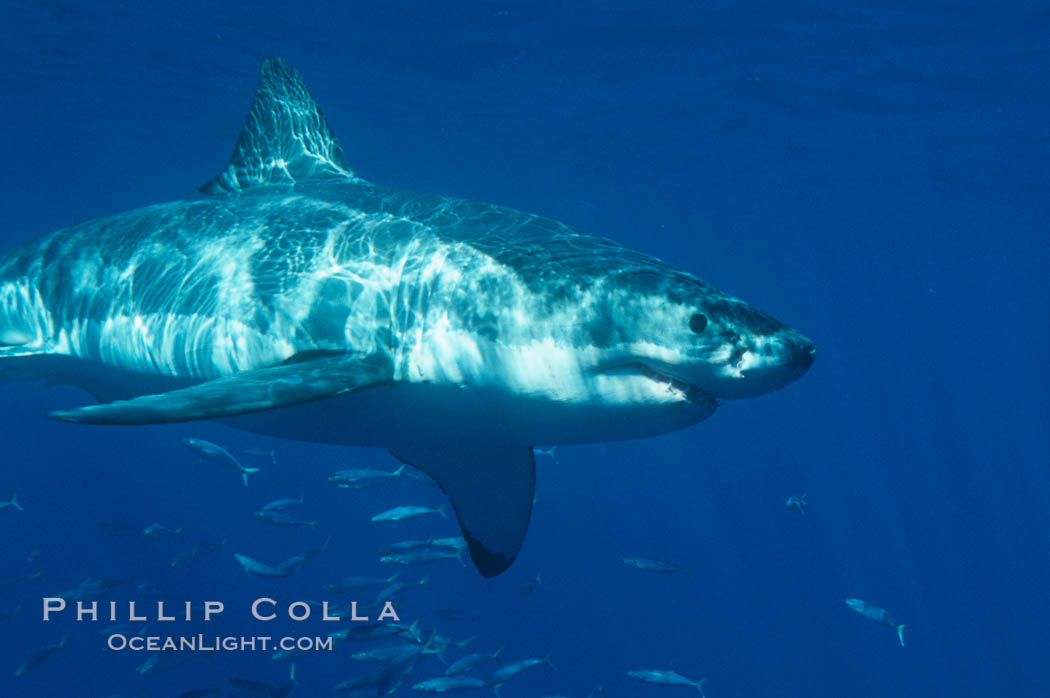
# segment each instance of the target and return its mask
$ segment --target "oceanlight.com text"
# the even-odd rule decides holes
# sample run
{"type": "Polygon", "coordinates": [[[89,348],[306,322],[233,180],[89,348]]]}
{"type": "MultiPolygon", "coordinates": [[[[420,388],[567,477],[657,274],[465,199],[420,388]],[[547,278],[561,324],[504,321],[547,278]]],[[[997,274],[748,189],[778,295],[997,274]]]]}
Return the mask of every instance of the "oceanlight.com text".
{"type": "Polygon", "coordinates": [[[199,634],[192,636],[127,636],[116,632],[107,638],[107,647],[114,651],[152,652],[159,651],[302,651],[333,651],[333,638],[326,636],[286,636],[275,638],[271,636],[220,636],[199,634]]]}

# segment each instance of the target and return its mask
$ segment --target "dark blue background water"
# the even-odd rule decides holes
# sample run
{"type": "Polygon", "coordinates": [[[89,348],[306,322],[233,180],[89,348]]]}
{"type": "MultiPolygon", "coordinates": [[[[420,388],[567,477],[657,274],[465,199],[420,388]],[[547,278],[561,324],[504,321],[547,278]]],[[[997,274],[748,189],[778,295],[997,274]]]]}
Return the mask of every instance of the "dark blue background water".
{"type": "MultiPolygon", "coordinates": [[[[6,3],[0,9],[3,241],[5,247],[88,218],[189,195],[224,166],[245,114],[262,56],[281,54],[303,73],[359,174],[378,183],[487,200],[544,214],[650,252],[768,310],[813,337],[821,351],[808,375],[782,392],[728,405],[696,428],[649,441],[561,449],[559,465],[540,458],[537,507],[522,555],[509,573],[489,582],[453,562],[431,568],[430,582],[399,607],[405,619],[512,659],[551,653],[553,663],[505,685],[504,696],[584,695],[600,682],[611,696],[687,695],[692,689],[646,686],[625,677],[632,668],[670,668],[707,681],[707,696],[1035,696],[1050,691],[1048,309],[1050,13],[1041,4],[961,3],[683,3],[652,8],[634,3],[391,3],[294,9],[284,2],[135,4],[6,3]],[[867,622],[842,603],[854,595],[884,606],[908,624],[902,649],[890,629],[867,622]],[[681,574],[655,577],[623,566],[624,555],[654,555],[693,565],[681,574]],[[804,516],[785,508],[785,498],[805,492],[812,506],[804,516]],[[541,568],[543,585],[524,598],[518,591],[541,568]],[[459,608],[467,618],[435,618],[439,608],[459,608]]],[[[393,539],[455,533],[454,524],[433,518],[382,530],[367,518],[394,503],[439,504],[437,491],[406,482],[360,493],[334,490],[324,478],[343,467],[395,464],[385,452],[276,442],[208,424],[126,429],[79,428],[46,420],[45,412],[86,400],[75,388],[3,385],[0,496],[17,487],[26,511],[0,510],[0,613],[24,604],[17,619],[0,621],[0,694],[16,696],[172,696],[237,675],[279,685],[289,667],[250,652],[195,659],[168,672],[139,676],[133,669],[146,657],[104,652],[98,625],[39,621],[40,599],[91,577],[126,577],[157,586],[166,599],[226,600],[225,630],[245,635],[272,632],[246,620],[246,600],[317,598],[321,583],[348,574],[387,574],[374,550],[393,539]],[[245,490],[235,472],[196,462],[179,440],[189,434],[232,448],[275,447],[278,456],[245,490]],[[275,561],[320,543],[330,533],[332,546],[294,578],[270,582],[242,574],[233,552],[275,561]],[[318,532],[267,528],[248,514],[270,498],[301,495],[319,521],[318,532]],[[98,529],[99,521],[144,526],[155,521],[187,528],[179,538],[114,537],[98,529]],[[12,674],[29,652],[70,632],[70,648],[18,680],[12,674]],[[172,568],[168,561],[203,538],[227,542],[198,565],[172,568]]],[[[344,650],[299,662],[297,695],[322,695],[363,669],[344,650]]],[[[443,668],[431,658],[417,668],[412,683],[443,668]]],[[[321,635],[335,628],[309,621],[299,631],[321,635]]]]}

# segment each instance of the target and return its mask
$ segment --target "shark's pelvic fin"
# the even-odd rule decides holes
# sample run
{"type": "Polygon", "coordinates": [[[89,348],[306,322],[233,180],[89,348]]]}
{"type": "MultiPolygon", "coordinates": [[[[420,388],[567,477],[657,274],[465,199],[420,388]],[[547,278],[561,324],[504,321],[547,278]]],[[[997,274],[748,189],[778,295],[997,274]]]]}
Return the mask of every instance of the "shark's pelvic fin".
{"type": "Polygon", "coordinates": [[[345,162],[343,153],[322,113],[299,74],[283,59],[268,56],[263,62],[260,79],[244,126],[229,164],[215,179],[200,188],[201,192],[214,195],[239,192],[258,186],[273,184],[291,185],[308,179],[329,178],[356,178],[345,162]]]}
{"type": "Polygon", "coordinates": [[[396,458],[423,471],[432,477],[449,497],[456,514],[476,568],[485,577],[494,577],[507,569],[517,556],[528,528],[535,488],[535,466],[532,448],[522,446],[485,446],[457,445],[435,447],[408,445],[390,450],[396,458]]]}
{"type": "Polygon", "coordinates": [[[65,421],[96,424],[148,424],[220,418],[294,405],[335,396],[389,381],[392,377],[389,359],[378,355],[363,357],[346,354],[290,363],[249,371],[160,394],[138,397],[133,399],[52,412],[50,416],[65,421]]]}

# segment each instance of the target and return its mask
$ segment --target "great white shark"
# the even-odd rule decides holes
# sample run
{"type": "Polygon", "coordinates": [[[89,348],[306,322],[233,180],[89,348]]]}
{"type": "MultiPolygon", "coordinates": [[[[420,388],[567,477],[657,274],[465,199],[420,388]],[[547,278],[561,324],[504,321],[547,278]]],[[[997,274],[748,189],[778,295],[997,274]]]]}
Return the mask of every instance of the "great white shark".
{"type": "Polygon", "coordinates": [[[160,204],[72,226],[7,254],[0,263],[0,365],[11,377],[40,377],[81,386],[102,402],[52,413],[59,420],[96,424],[145,424],[209,419],[281,438],[387,448],[395,457],[432,475],[450,498],[477,568],[484,577],[498,575],[513,562],[525,536],[534,497],[533,445],[637,439],[672,432],[709,418],[721,401],[752,397],[782,388],[802,375],[814,361],[815,345],[799,332],[746,303],[650,256],[546,218],[492,204],[380,187],[355,175],[301,77],[284,60],[268,58],[230,163],[196,198],[160,204]]]}

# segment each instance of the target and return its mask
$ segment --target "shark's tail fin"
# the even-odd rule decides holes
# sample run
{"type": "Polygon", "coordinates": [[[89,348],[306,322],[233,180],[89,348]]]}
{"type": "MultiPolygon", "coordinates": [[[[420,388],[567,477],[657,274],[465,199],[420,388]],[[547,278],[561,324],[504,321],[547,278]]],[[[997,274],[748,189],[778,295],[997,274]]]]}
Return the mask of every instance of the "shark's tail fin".
{"type": "Polygon", "coordinates": [[[896,628],[900,644],[903,648],[904,645],[903,632],[906,627],[906,624],[900,624],[896,626],[896,628]]]}
{"type": "Polygon", "coordinates": [[[437,509],[436,512],[442,516],[442,517],[447,519],[448,517],[447,513],[445,512],[446,504],[442,504],[442,506],[437,509]]]}
{"type": "Polygon", "coordinates": [[[693,684],[695,686],[702,697],[705,697],[702,687],[707,680],[706,676],[698,681],[693,684]]]}
{"type": "Polygon", "coordinates": [[[254,468],[242,467],[242,476],[245,487],[248,487],[248,475],[258,473],[260,470],[260,468],[254,468]]]}
{"type": "Polygon", "coordinates": [[[406,467],[405,465],[401,465],[401,466],[391,473],[390,474],[392,477],[401,476],[403,473],[406,467]]]}
{"type": "Polygon", "coordinates": [[[18,501],[17,496],[17,492],[16,490],[12,492],[9,502],[9,505],[13,507],[19,511],[24,511],[23,507],[18,501]]]}

